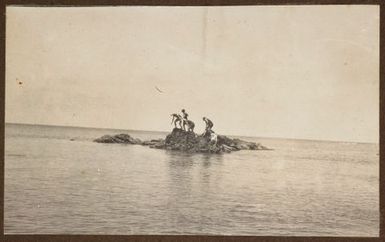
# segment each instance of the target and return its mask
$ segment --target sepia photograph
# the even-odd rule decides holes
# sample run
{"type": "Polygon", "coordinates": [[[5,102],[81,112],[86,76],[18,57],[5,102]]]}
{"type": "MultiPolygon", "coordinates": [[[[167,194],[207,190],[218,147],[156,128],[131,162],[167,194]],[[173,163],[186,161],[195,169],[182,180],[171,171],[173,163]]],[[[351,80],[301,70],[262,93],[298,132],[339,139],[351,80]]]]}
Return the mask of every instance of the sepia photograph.
{"type": "Polygon", "coordinates": [[[4,185],[4,234],[137,235],[302,236],[333,237],[379,237],[380,227],[379,151],[380,5],[173,6],[27,6],[7,5],[6,10],[4,185]]]}

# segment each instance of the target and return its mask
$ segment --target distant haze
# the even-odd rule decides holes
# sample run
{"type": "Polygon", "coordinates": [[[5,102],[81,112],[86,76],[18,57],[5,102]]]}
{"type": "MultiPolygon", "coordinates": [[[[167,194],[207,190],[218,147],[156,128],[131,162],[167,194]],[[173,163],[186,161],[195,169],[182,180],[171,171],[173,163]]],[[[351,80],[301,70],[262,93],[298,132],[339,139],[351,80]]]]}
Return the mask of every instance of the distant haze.
{"type": "Polygon", "coordinates": [[[335,6],[323,6],[245,6],[221,7],[6,7],[6,122],[165,131],[172,129],[170,114],[185,109],[196,124],[196,132],[202,132],[204,128],[202,117],[207,115],[214,123],[214,130],[222,134],[369,142],[379,142],[379,6],[335,6]]]}

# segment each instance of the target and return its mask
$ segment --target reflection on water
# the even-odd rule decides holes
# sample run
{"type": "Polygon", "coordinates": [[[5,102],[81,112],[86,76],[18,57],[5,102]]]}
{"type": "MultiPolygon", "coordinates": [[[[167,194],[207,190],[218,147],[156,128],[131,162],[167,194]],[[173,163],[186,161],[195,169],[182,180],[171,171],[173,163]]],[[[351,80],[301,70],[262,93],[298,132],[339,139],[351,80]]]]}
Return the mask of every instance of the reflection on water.
{"type": "MultiPolygon", "coordinates": [[[[112,131],[67,128],[22,126],[6,126],[5,161],[5,233],[28,233],[111,234],[200,234],[255,235],[318,236],[378,236],[379,222],[378,199],[378,145],[328,142],[282,140],[277,139],[255,140],[275,149],[274,151],[241,151],[223,155],[193,154],[154,149],[133,145],[101,144],[90,142],[94,138],[112,131]],[[71,137],[76,137],[75,141],[70,141],[71,137]]],[[[133,136],[144,138],[158,138],[161,134],[136,132],[133,136]]]]}
{"type": "Polygon", "coordinates": [[[220,176],[222,161],[223,155],[195,154],[183,153],[175,151],[168,151],[166,152],[169,157],[168,168],[168,172],[171,183],[171,193],[172,200],[170,203],[172,210],[172,214],[167,216],[171,220],[175,220],[176,222],[171,230],[165,231],[165,233],[178,234],[195,234],[193,233],[205,234],[209,232],[205,229],[208,224],[207,220],[210,220],[205,211],[211,207],[207,205],[210,201],[209,200],[212,195],[211,184],[211,177],[212,169],[216,169],[216,177],[220,176]]]}

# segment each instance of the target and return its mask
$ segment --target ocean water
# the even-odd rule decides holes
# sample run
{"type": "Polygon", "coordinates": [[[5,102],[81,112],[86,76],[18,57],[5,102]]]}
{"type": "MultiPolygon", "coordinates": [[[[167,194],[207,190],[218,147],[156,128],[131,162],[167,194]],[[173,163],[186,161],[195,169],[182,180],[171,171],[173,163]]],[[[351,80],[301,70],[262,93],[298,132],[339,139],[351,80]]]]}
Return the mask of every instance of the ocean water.
{"type": "Polygon", "coordinates": [[[245,138],[275,149],[271,151],[241,151],[223,155],[187,154],[175,151],[158,150],[136,145],[93,143],[93,139],[106,134],[128,133],[134,137],[148,139],[165,137],[165,133],[42,126],[5,124],[5,192],[4,225],[6,234],[145,234],[249,235],[271,236],[379,236],[379,144],[274,139],[245,138]]]}

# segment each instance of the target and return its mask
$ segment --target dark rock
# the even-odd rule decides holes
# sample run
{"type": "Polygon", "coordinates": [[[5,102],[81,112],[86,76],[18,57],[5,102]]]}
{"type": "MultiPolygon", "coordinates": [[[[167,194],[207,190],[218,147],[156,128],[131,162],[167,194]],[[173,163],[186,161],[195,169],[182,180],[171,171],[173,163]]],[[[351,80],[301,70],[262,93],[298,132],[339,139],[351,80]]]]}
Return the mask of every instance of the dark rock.
{"type": "Polygon", "coordinates": [[[227,145],[226,144],[222,144],[222,148],[224,152],[229,153],[233,151],[239,150],[235,148],[227,145]]]}
{"type": "Polygon", "coordinates": [[[141,140],[133,138],[130,135],[126,134],[120,134],[112,136],[108,135],[105,135],[101,137],[94,140],[94,142],[103,143],[119,143],[136,144],[140,144],[142,143],[141,140]]]}
{"type": "Polygon", "coordinates": [[[151,148],[182,151],[192,153],[229,153],[233,151],[244,150],[267,150],[269,149],[259,144],[238,139],[234,139],[221,135],[216,136],[216,140],[211,140],[211,134],[198,135],[193,132],[181,130],[183,129],[174,128],[172,132],[164,139],[153,139],[149,141],[142,141],[133,138],[127,134],[121,134],[113,136],[106,135],[94,140],[95,142],[104,143],[117,143],[140,144],[151,148]]]}
{"type": "Polygon", "coordinates": [[[191,152],[212,153],[220,153],[224,152],[229,153],[233,151],[242,150],[266,150],[267,148],[253,142],[249,142],[238,139],[232,139],[228,137],[220,135],[217,136],[217,140],[216,142],[210,139],[210,134],[198,135],[192,132],[185,131],[181,129],[176,128],[166,137],[164,147],[167,149],[185,151],[191,152]]]}

